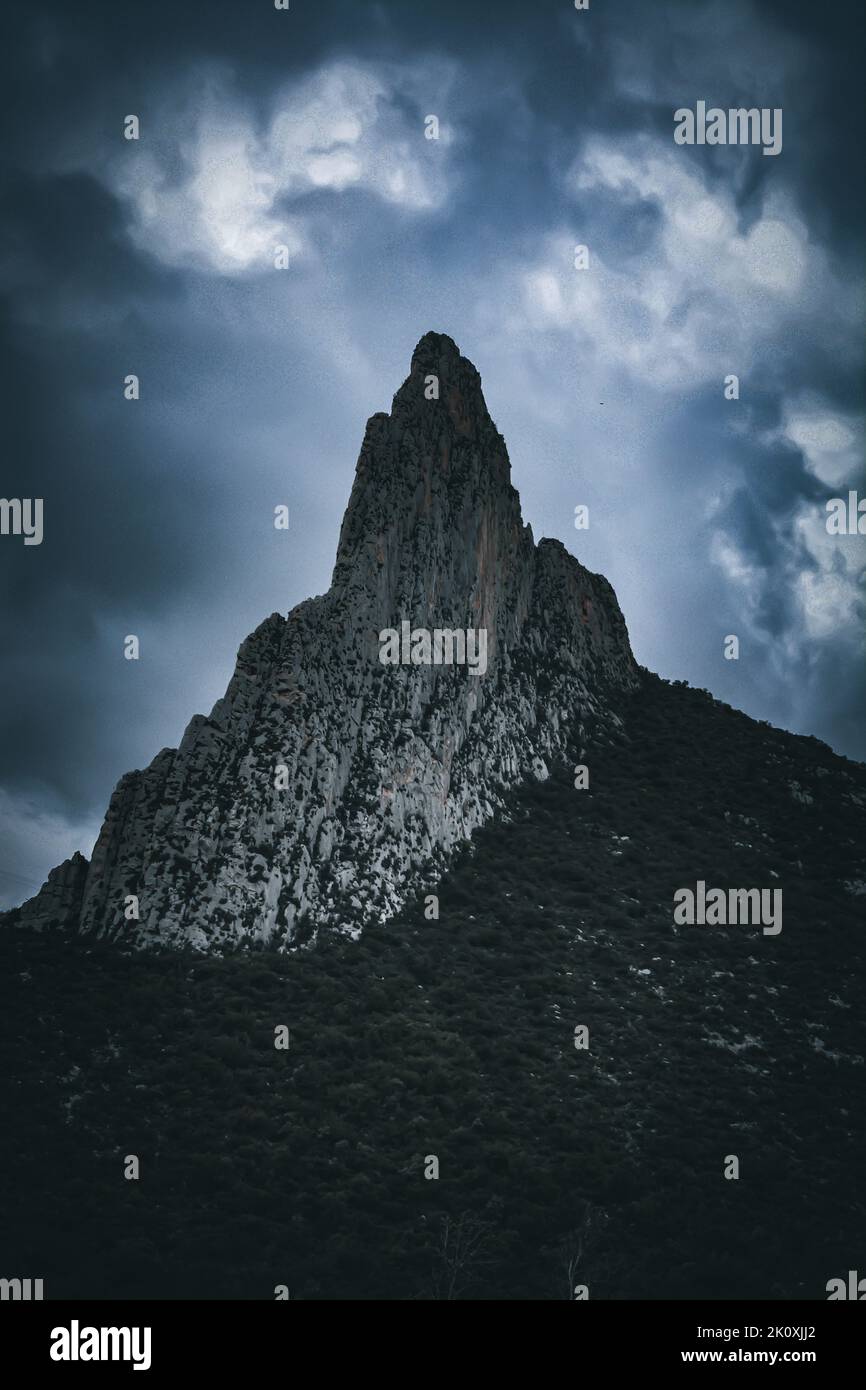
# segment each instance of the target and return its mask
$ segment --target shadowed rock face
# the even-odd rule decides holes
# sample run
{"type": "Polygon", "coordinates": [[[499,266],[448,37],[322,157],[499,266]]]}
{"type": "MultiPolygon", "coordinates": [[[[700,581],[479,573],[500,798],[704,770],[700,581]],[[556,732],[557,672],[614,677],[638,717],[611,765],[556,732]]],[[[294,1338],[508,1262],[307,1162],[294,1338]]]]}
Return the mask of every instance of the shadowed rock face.
{"type": "Polygon", "coordinates": [[[58,892],[57,869],[39,894],[19,910],[20,921],[69,925],[104,936],[217,950],[229,944],[274,940],[287,947],[323,926],[356,933],[366,922],[388,917],[412,894],[433,885],[455,847],[502,807],[505,792],[527,776],[547,777],[549,760],[566,755],[583,717],[616,718],[607,706],[612,691],[633,686],[637,674],[624,621],[610,584],[584,569],[557,541],[534,542],[511,481],[507,449],[486,409],[479,374],[448,337],[429,332],[415,348],[409,375],[393,399],[392,411],[369,419],[341,532],[331,590],[282,616],[274,613],[242,644],[230,687],[208,717],[194,716],[178,749],[161,751],[148,768],[120,779],[85,877],[80,857],[69,891],[58,892]],[[487,630],[487,668],[483,676],[458,665],[382,665],[379,634],[406,621],[414,628],[487,630]],[[138,898],[140,919],[127,920],[123,909],[130,894],[138,898]]]}
{"type": "Polygon", "coordinates": [[[73,926],[79,921],[84,892],[90,867],[87,860],[79,851],[49,872],[48,878],[38,894],[21,908],[2,915],[11,920],[18,917],[36,930],[48,929],[60,926],[73,926]]]}

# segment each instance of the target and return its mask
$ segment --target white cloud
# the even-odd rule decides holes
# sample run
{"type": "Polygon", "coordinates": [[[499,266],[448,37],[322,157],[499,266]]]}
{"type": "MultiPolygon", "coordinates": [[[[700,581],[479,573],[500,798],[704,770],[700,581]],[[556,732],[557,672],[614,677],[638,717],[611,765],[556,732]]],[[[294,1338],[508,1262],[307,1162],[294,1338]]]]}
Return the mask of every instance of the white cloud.
{"type": "Polygon", "coordinates": [[[788,532],[776,526],[774,552],[777,561],[770,573],[751,563],[730,534],[717,531],[712,540],[710,558],[741,595],[750,628],[763,599],[770,574],[789,588],[801,615],[802,624],[773,639],[785,647],[778,655],[794,659],[804,643],[831,639],[862,646],[866,640],[862,620],[866,578],[866,541],[860,536],[831,536],[826,529],[826,511],[818,503],[802,501],[788,532]]]}
{"type": "Polygon", "coordinates": [[[809,241],[807,229],[783,193],[768,194],[761,214],[748,229],[740,227],[733,191],[725,184],[708,185],[698,165],[681,151],[655,138],[610,138],[592,136],[565,182],[577,206],[573,228],[548,237],[536,262],[523,268],[522,282],[525,317],[537,332],[552,328],[570,332],[585,351],[610,365],[620,366],[656,388],[698,387],[732,373],[744,377],[750,370],[762,370],[766,381],[765,353],[779,350],[803,316],[814,313],[840,333],[851,334],[851,299],[857,300],[859,287],[843,287],[834,277],[822,249],[809,241]],[[581,222],[594,214],[594,199],[615,197],[628,218],[639,203],[656,208],[660,222],[645,251],[623,258],[600,231],[590,237],[581,222]],[[582,242],[589,244],[590,268],[574,270],[573,247],[582,242]]]}
{"type": "Polygon", "coordinates": [[[862,467],[864,435],[864,423],[862,417],[842,416],[817,397],[809,397],[787,405],[784,424],[780,434],[800,450],[809,469],[821,482],[831,487],[837,487],[854,476],[862,467]]]}
{"type": "Polygon", "coordinates": [[[750,564],[745,556],[730,536],[722,533],[714,533],[711,543],[711,559],[723,572],[729,581],[748,588],[756,598],[760,583],[760,571],[750,564]]]}
{"type": "Polygon", "coordinates": [[[795,535],[811,561],[797,576],[796,591],[808,636],[816,639],[840,636],[861,645],[866,641],[862,620],[862,609],[866,595],[863,584],[866,577],[866,541],[859,535],[830,535],[826,528],[826,510],[814,504],[805,504],[795,519],[795,535]]]}
{"type": "Polygon", "coordinates": [[[346,62],[332,64],[283,90],[263,127],[234,95],[225,73],[213,71],[195,76],[195,97],[184,91],[166,100],[149,133],[145,122],[140,143],[129,142],[119,155],[92,168],[129,204],[133,242],[173,266],[201,266],[227,275],[273,268],[276,245],[287,245],[291,257],[312,252],[311,214],[305,200],[318,191],[362,190],[391,205],[412,212],[432,211],[445,201],[451,182],[446,153],[453,137],[443,120],[438,141],[425,140],[423,120],[432,90],[444,108],[455,77],[451,65],[440,64],[390,69],[346,62]]]}

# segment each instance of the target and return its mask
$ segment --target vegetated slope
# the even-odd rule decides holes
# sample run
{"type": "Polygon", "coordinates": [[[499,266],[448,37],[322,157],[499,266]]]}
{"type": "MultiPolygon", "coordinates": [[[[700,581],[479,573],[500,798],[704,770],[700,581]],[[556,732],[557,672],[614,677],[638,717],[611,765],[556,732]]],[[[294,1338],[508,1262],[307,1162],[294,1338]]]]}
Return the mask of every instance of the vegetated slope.
{"type": "Polygon", "coordinates": [[[485,826],[439,888],[440,920],[425,921],[422,901],[353,942],[336,937],[288,957],[262,952],[218,959],[168,952],[135,954],[66,934],[1,933],[5,1020],[13,1043],[2,1070],[14,1120],[2,1136],[4,1273],[46,1278],[46,1297],[269,1297],[284,1283],[293,1298],[567,1298],[579,1282],[596,1298],[825,1297],[825,1282],[862,1262],[866,1222],[856,1183],[864,1167],[863,868],[866,768],[835,756],[823,745],[762,726],[699,692],[644,674],[639,690],[622,704],[623,729],[601,728],[586,746],[591,788],[575,791],[570,767],[515,797],[511,823],[485,826]],[[785,924],[777,937],[753,927],[673,927],[672,893],[701,879],[713,887],[782,887],[785,924]],[[123,1180],[123,1159],[138,1154],[141,1180],[123,1180]],[[590,1027],[590,1051],[574,1049],[575,1025],[590,1027]],[[290,1050],[274,1050],[274,1027],[290,1027],[290,1050]],[[740,1157],[740,1180],[723,1178],[726,1155],[740,1157]],[[438,1156],[440,1179],[424,1179],[426,1156],[438,1156]]]}

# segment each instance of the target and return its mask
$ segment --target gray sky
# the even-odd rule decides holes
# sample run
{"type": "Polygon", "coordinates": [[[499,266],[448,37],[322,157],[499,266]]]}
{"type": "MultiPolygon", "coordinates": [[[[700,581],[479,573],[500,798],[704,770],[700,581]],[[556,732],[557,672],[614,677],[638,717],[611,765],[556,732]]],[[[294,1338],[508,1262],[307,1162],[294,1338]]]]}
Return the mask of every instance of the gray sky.
{"type": "Polygon", "coordinates": [[[0,268],[6,387],[3,496],[45,498],[44,543],[0,536],[3,647],[0,904],[19,902],[74,848],[89,852],[115,781],[179,740],[188,719],[224,693],[239,642],[263,617],[326,589],[366,417],[389,407],[417,341],[428,329],[450,334],[481,371],[488,405],[509,446],[514,481],[536,537],[555,536],[615,586],[638,660],[669,678],[685,678],[749,713],[864,758],[863,538],[827,535],[825,501],[863,486],[863,5],[593,0],[585,13],[567,3],[291,3],[203,3],[13,7],[1,91],[9,130],[2,152],[8,208],[0,268]],[[697,103],[783,108],[783,151],[768,158],[759,147],[675,145],[673,110],[697,103]],[[290,505],[291,530],[273,530],[273,506],[290,505]],[[125,634],[141,637],[141,660],[123,660],[125,634]],[[739,635],[740,661],[723,660],[723,637],[739,635]],[[123,378],[140,376],[141,400],[123,400],[123,378]],[[139,115],[141,139],[123,140],[123,118],[139,115]],[[574,531],[576,504],[590,505],[590,530],[574,531]],[[723,399],[727,374],[740,376],[740,401],[723,399]],[[574,270],[574,245],[589,246],[589,270],[574,270]],[[273,245],[289,247],[289,269],[273,268],[273,245]],[[439,140],[425,139],[426,116],[439,117],[439,140]]]}

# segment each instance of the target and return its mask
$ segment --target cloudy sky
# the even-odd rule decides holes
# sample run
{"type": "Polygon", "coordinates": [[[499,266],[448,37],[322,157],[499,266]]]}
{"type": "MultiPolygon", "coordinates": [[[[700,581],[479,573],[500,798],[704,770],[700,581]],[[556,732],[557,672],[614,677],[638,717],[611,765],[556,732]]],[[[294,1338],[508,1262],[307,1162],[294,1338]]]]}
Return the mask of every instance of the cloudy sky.
{"type": "Polygon", "coordinates": [[[294,1],[282,12],[269,0],[55,4],[9,6],[11,39],[1,60],[6,204],[0,271],[6,390],[2,495],[45,498],[44,543],[2,535],[1,905],[31,896],[50,868],[77,848],[89,853],[115,780],[179,740],[188,719],[224,693],[239,642],[263,617],[326,589],[366,417],[389,407],[417,340],[430,329],[450,334],[478,367],[535,537],[555,536],[614,583],[639,661],[670,678],[684,678],[761,719],[821,738],[846,755],[864,759],[864,537],[827,535],[825,501],[863,487],[863,4],[804,0],[594,0],[580,13],[569,0],[294,1]],[[783,149],[675,144],[673,110],[697,103],[783,109],[783,149]],[[123,660],[123,637],[140,636],[141,660],[123,660]],[[290,506],[290,531],[273,530],[274,506],[290,506]],[[724,637],[739,635],[740,661],[723,660],[724,637]],[[590,506],[590,530],[573,530],[576,504],[590,506]],[[140,400],[123,399],[126,374],[140,376],[140,400]],[[139,117],[140,140],[124,140],[124,117],[139,117]],[[740,400],[724,399],[727,375],[740,377],[740,400]],[[589,269],[575,270],[574,245],[589,247],[589,269]],[[288,247],[288,269],[274,268],[274,246],[288,247]],[[435,114],[440,139],[424,138],[435,114]]]}

